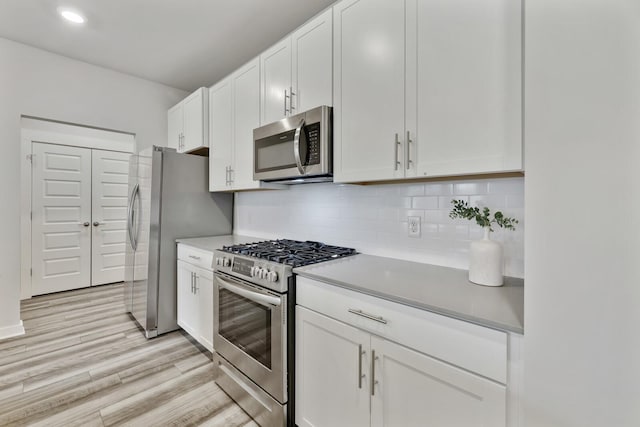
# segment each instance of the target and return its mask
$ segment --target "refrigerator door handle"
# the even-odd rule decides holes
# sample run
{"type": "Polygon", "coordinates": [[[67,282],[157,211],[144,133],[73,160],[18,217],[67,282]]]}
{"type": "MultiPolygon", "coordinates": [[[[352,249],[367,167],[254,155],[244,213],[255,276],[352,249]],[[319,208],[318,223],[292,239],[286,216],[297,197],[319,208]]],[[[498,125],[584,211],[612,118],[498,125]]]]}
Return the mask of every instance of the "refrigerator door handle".
{"type": "MultiPolygon", "coordinates": [[[[134,209],[134,214],[132,220],[132,230],[135,230],[133,234],[134,247],[137,251],[139,232],[140,232],[139,221],[139,217],[135,224],[134,225],[134,220],[136,216],[135,214],[135,210],[134,209]]],[[[140,200],[140,194],[139,185],[136,185],[134,200],[140,200]]]]}
{"type": "Polygon", "coordinates": [[[131,246],[135,251],[137,248],[137,243],[133,233],[134,221],[134,207],[135,199],[139,191],[139,184],[136,184],[132,192],[130,199],[128,210],[128,215],[127,228],[129,239],[131,246]]]}

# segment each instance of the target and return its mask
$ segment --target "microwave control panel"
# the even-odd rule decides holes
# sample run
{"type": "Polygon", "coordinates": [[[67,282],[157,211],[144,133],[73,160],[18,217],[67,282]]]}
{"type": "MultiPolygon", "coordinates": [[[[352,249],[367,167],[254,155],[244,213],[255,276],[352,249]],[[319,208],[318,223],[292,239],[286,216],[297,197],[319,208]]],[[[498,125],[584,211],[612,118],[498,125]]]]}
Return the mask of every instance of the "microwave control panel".
{"type": "Polygon", "coordinates": [[[313,123],[305,126],[305,131],[307,139],[307,144],[308,148],[307,159],[306,165],[311,165],[320,164],[320,123],[313,123]]]}

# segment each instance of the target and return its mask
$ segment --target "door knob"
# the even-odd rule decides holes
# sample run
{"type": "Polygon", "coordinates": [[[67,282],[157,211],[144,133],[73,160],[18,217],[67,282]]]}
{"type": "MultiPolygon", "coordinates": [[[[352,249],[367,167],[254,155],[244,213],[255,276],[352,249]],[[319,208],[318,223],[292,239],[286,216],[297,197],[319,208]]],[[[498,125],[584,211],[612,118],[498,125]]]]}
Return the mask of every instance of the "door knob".
{"type": "Polygon", "coordinates": [[[97,221],[94,221],[93,224],[93,226],[97,226],[96,227],[100,225],[101,224],[97,221]]]}
{"type": "Polygon", "coordinates": [[[82,224],[86,227],[90,226],[90,222],[85,222],[82,224]]]}

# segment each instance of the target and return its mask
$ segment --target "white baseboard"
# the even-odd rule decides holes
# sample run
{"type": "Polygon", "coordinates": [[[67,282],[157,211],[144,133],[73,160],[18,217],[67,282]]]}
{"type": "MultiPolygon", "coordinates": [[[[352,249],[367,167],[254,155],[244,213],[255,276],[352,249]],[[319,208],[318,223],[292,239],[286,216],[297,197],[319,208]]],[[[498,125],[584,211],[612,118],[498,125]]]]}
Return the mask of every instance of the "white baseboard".
{"type": "Polygon", "coordinates": [[[0,340],[17,336],[24,335],[25,332],[22,320],[20,323],[16,325],[9,326],[0,328],[0,340]]]}

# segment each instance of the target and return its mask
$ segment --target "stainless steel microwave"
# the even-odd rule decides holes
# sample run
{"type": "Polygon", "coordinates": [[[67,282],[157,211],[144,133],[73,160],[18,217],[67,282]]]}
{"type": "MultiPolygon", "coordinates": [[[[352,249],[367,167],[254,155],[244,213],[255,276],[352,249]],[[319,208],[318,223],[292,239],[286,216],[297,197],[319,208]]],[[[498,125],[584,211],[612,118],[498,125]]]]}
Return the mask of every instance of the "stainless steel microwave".
{"type": "Polygon", "coordinates": [[[302,113],[297,114],[267,125],[254,129],[254,180],[289,183],[332,181],[332,108],[327,106],[321,106],[302,113]]]}

